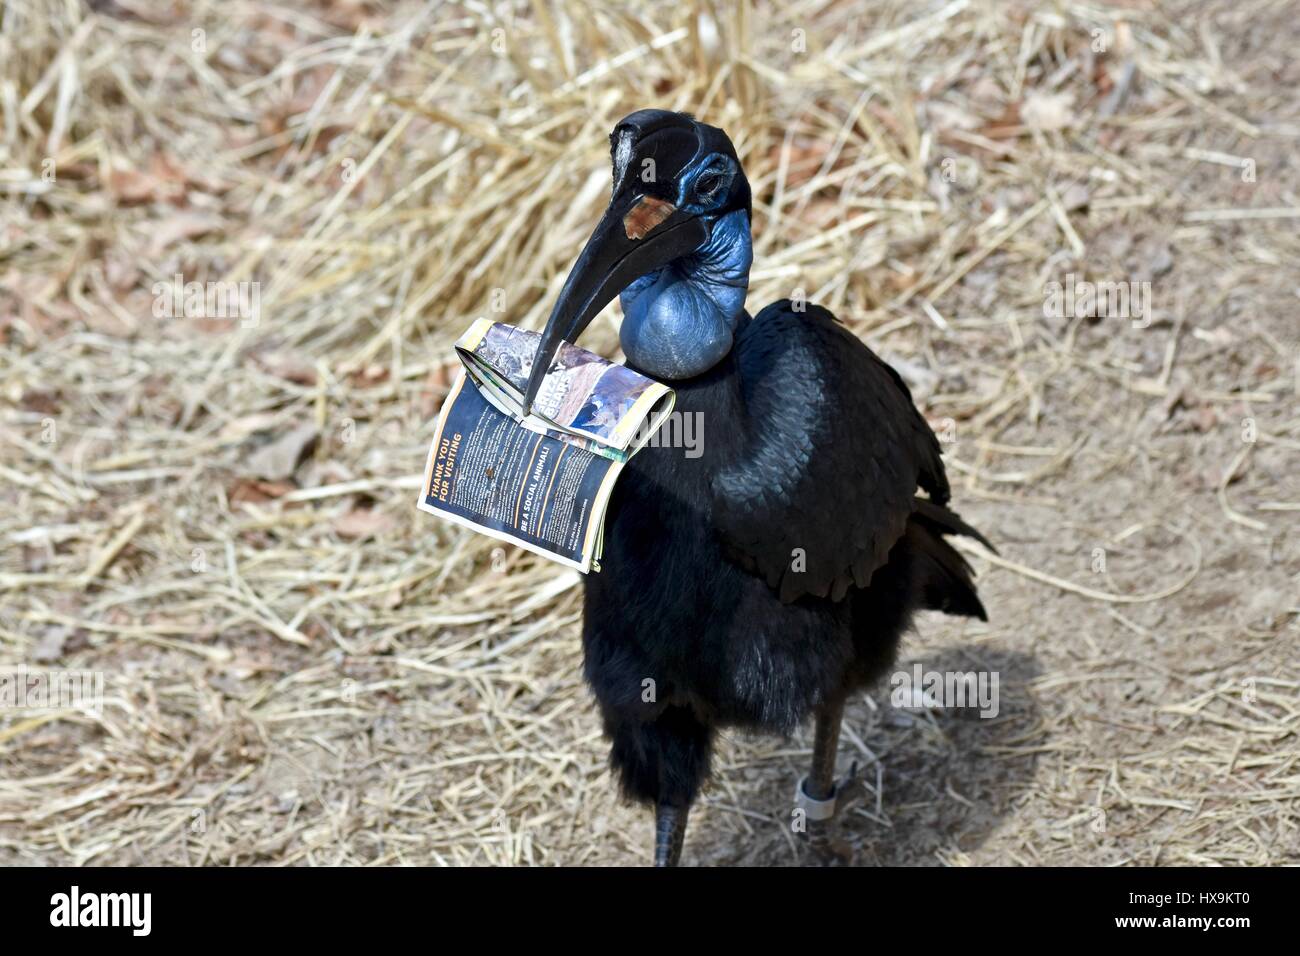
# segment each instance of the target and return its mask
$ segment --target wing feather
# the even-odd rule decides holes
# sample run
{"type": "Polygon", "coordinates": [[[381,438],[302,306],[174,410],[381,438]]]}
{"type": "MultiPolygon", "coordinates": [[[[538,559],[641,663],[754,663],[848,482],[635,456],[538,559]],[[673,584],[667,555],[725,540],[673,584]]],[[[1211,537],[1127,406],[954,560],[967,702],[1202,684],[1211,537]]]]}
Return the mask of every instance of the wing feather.
{"type": "Polygon", "coordinates": [[[866,587],[906,529],[918,486],[938,504],[946,503],[949,493],[937,439],[914,405],[904,380],[822,308],[810,305],[798,312],[788,299],[767,306],[740,331],[735,348],[747,416],[741,456],[714,476],[712,490],[718,529],[732,559],[763,578],[788,603],[809,595],[841,600],[851,587],[866,587]]]}

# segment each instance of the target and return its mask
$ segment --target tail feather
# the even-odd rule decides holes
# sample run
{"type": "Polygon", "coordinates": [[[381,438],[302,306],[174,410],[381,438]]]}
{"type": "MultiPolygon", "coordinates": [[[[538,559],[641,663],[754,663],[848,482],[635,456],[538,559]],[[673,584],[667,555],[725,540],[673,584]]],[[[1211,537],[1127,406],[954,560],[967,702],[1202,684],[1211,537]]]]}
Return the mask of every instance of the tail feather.
{"type": "Polygon", "coordinates": [[[955,534],[973,538],[994,554],[998,554],[997,549],[977,530],[965,522],[953,512],[944,507],[924,498],[915,497],[913,518],[926,526],[930,530],[940,535],[955,534]]]}
{"type": "Polygon", "coordinates": [[[968,562],[944,539],[944,535],[957,534],[973,538],[991,550],[996,551],[984,536],[947,509],[924,499],[916,498],[916,507],[906,533],[914,559],[915,578],[920,606],[960,616],[969,616],[987,622],[987,613],[979,598],[973,579],[973,571],[968,562]]]}

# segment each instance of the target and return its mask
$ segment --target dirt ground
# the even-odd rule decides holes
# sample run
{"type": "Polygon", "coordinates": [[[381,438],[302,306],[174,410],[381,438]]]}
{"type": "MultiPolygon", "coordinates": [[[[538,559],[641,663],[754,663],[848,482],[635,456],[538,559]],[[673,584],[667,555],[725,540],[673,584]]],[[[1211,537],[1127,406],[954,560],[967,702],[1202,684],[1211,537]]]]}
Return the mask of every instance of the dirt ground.
{"type": "MultiPolygon", "coordinates": [[[[756,259],[749,310],[802,288],[901,370],[944,444],[957,510],[998,544],[1000,558],[971,546],[989,624],[926,615],[905,643],[900,667],[997,673],[998,715],[892,707],[887,685],[850,704],[839,755],[866,784],[836,826],[858,865],[1244,865],[1300,862],[1300,96],[1300,27],[1288,1],[1155,3],[839,2],[590,6],[577,0],[485,5],[337,2],[243,4],[15,1],[0,14],[0,672],[86,670],[103,677],[102,709],[0,707],[0,863],[634,865],[649,859],[650,817],[616,798],[580,657],[578,576],[414,510],[434,417],[454,369],[449,343],[479,314],[538,328],[608,193],[607,131],[627,111],[651,105],[690,110],[731,132],[755,191],[756,259]],[[1049,304],[1049,288],[1079,280],[1148,290],[1144,307],[1098,317],[1049,304]],[[253,283],[223,310],[167,300],[174,278],[253,283]]],[[[809,761],[810,727],[791,740],[726,735],[686,841],[686,865],[796,864],[810,857],[790,829],[792,788],[809,761]]],[[[582,344],[616,356],[616,310],[582,344]]]]}

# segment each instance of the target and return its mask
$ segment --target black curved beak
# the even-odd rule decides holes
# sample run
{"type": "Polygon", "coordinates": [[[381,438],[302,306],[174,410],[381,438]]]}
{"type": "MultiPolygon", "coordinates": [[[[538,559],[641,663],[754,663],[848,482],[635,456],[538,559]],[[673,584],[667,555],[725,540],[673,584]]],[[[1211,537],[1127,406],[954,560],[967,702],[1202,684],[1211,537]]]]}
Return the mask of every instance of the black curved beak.
{"type": "Polygon", "coordinates": [[[669,203],[653,197],[634,194],[614,200],[591,235],[562,288],[542,336],[523,398],[523,416],[527,416],[562,341],[573,343],[601,309],[634,280],[696,250],[709,236],[708,225],[697,216],[679,211],[669,203]]]}

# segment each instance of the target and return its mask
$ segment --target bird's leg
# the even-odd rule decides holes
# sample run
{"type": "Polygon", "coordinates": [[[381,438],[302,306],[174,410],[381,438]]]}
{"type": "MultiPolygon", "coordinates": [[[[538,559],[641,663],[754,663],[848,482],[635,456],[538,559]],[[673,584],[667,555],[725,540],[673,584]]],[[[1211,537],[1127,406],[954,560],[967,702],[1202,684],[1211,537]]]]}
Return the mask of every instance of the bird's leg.
{"type": "Polygon", "coordinates": [[[681,857],[689,810],[708,776],[713,731],[688,708],[680,706],[666,706],[651,721],[630,717],[611,708],[604,711],[606,730],[611,738],[611,765],[617,774],[624,794],[636,801],[655,808],[655,841],[654,862],[655,866],[677,866],[681,857]]]}
{"type": "Polygon", "coordinates": [[[654,866],[659,867],[674,867],[678,865],[683,847],[687,821],[690,807],[680,807],[670,803],[660,802],[656,807],[654,866]]]}
{"type": "Polygon", "coordinates": [[[803,784],[803,792],[814,801],[832,800],[835,795],[834,769],[843,712],[843,696],[830,700],[818,713],[816,719],[811,771],[803,784]]]}
{"type": "Polygon", "coordinates": [[[819,851],[831,850],[842,857],[843,851],[831,844],[828,829],[835,815],[841,787],[836,783],[834,775],[837,749],[843,713],[844,700],[842,695],[827,702],[816,716],[811,772],[799,782],[796,794],[796,807],[803,810],[809,841],[813,848],[819,851]]]}

